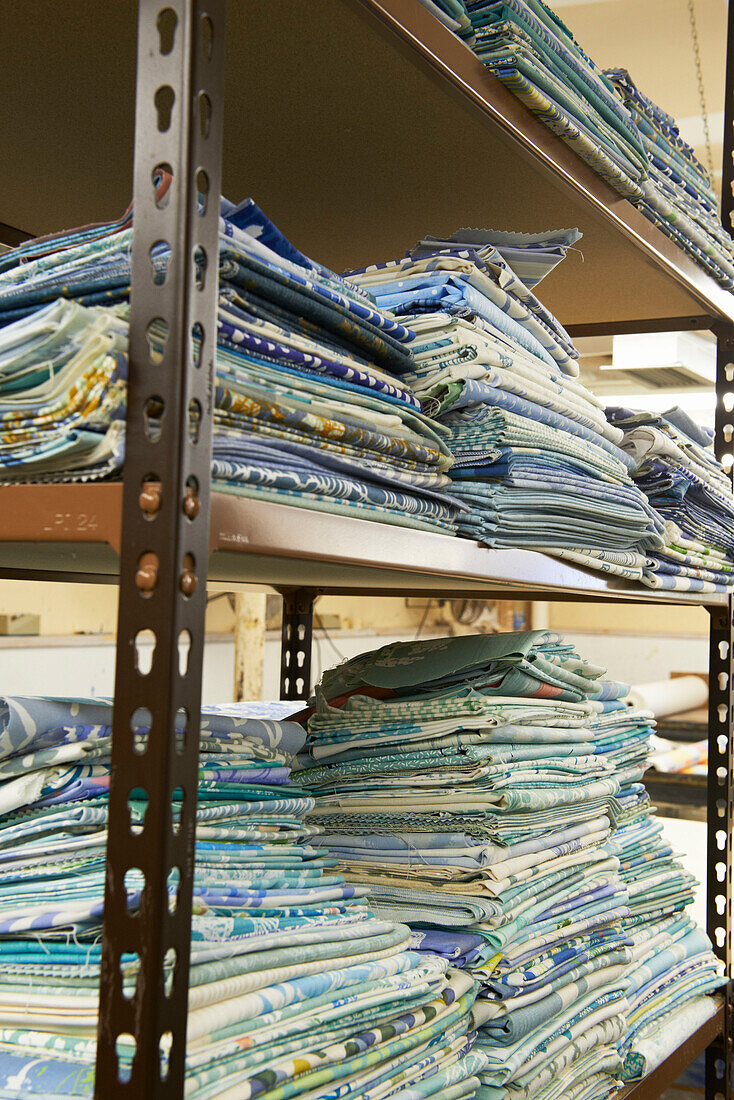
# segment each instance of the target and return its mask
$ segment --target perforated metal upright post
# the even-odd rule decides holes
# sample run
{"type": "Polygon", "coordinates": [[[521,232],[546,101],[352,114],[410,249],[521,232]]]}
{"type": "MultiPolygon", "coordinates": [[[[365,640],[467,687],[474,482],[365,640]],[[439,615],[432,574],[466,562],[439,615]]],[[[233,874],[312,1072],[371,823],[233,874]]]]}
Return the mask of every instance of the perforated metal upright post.
{"type": "Polygon", "coordinates": [[[308,589],[299,589],[283,591],[283,604],[281,652],[280,699],[296,701],[308,699],[310,691],[313,621],[314,592],[308,589]]]}
{"type": "MultiPolygon", "coordinates": [[[[732,653],[732,610],[730,602],[729,608],[711,608],[710,642],[709,742],[707,828],[707,930],[717,954],[730,970],[732,955],[732,824],[733,820],[732,785],[733,761],[731,713],[732,653]]],[[[732,1053],[731,1048],[731,993],[729,989],[726,1000],[724,1037],[708,1048],[706,1062],[706,1100],[731,1096],[732,1053]]]]}
{"type": "Polygon", "coordinates": [[[216,325],[223,66],[224,0],[141,0],[139,23],[130,344],[118,633],[96,1085],[97,1100],[179,1100],[183,1095],[198,762],[198,749],[208,547],[210,455],[216,325]],[[122,956],[139,957],[139,969],[134,989],[122,985],[122,956]],[[165,280],[154,278],[152,256],[170,251],[165,280]],[[152,353],[148,339],[154,330],[165,335],[162,356],[152,353]],[[145,639],[154,642],[151,668],[145,668],[145,639]]]}
{"type": "MultiPolygon", "coordinates": [[[[707,819],[707,930],[716,952],[725,964],[730,976],[732,964],[732,901],[734,889],[733,877],[734,773],[734,606],[731,597],[726,608],[710,608],[709,717],[709,741],[707,819]]],[[[731,410],[727,412],[724,398],[734,393],[734,325],[719,323],[714,328],[717,338],[716,455],[721,460],[731,453],[734,439],[731,410]]],[[[726,989],[724,1037],[708,1048],[706,1060],[706,1100],[729,1100],[732,1096],[732,982],[726,989]]]]}
{"type": "Polygon", "coordinates": [[[728,15],[724,113],[723,157],[722,170],[722,199],[721,204],[722,224],[729,234],[734,236],[734,222],[732,218],[734,211],[734,0],[728,0],[727,9],[728,15]]]}

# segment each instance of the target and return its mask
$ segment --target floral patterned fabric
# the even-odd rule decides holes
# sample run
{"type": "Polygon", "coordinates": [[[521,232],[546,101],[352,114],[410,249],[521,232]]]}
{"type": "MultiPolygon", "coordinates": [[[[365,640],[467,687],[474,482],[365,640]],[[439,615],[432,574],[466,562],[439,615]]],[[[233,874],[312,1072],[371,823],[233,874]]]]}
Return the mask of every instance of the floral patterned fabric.
{"type": "MultiPolygon", "coordinates": [[[[216,487],[237,494],[417,528],[453,533],[459,504],[445,492],[451,460],[444,429],[429,420],[402,377],[411,364],[412,332],[363,291],[297,252],[251,200],[235,208],[223,200],[220,226],[218,335],[212,474],[216,487]]],[[[4,254],[0,264],[0,481],[67,481],[119,477],[124,460],[124,421],[126,393],[131,230],[129,220],[78,230],[30,243],[4,254]]],[[[162,245],[151,256],[155,278],[163,279],[171,256],[162,245]]],[[[149,332],[152,359],[163,356],[165,331],[154,324],[149,332]]],[[[162,193],[171,182],[161,173],[157,187],[162,193]]],[[[193,354],[201,354],[198,337],[193,336],[193,354]]],[[[153,432],[159,411],[150,408],[153,432]]]]}

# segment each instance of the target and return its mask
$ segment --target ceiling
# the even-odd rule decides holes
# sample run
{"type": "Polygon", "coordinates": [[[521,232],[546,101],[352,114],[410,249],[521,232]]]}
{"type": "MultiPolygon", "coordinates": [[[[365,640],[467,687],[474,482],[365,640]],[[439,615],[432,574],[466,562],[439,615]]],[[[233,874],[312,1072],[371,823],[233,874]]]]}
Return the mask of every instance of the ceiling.
{"type": "Polygon", "coordinates": [[[716,393],[711,385],[696,384],[676,369],[642,369],[631,371],[621,371],[608,369],[612,357],[611,338],[585,338],[577,342],[580,351],[581,380],[602,402],[605,407],[621,406],[641,410],[662,413],[674,406],[681,406],[698,423],[713,429],[715,424],[716,393]],[[589,342],[598,346],[592,352],[588,347],[589,342]]]}

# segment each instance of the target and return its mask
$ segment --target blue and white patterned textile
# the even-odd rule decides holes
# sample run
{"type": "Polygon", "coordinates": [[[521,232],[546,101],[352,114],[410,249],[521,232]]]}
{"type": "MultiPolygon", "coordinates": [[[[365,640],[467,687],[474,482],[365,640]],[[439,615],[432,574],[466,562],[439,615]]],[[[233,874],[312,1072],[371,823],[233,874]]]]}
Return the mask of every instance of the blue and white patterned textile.
{"type": "MultiPolygon", "coordinates": [[[[202,717],[186,1076],[187,1096],[262,1100],[347,1094],[373,1100],[396,1095],[431,1095],[435,1081],[457,1086],[464,1097],[473,1096],[487,1059],[474,1047],[475,1033],[471,1012],[478,984],[468,975],[449,968],[449,961],[412,950],[409,929],[376,916],[369,907],[365,888],[348,885],[330,857],[311,845],[316,831],[303,821],[314,802],[307,791],[289,781],[293,756],[303,747],[305,731],[292,721],[253,717],[258,707],[236,704],[205,708],[202,717]]],[[[0,700],[0,1097],[28,1100],[93,1096],[110,754],[111,703],[105,701],[6,697],[0,700]]],[[[139,790],[130,795],[132,828],[145,835],[146,794],[139,790]]],[[[140,961],[132,954],[121,961],[125,994],[135,997],[140,961]]],[[[131,875],[128,901],[133,912],[144,897],[145,881],[131,875]]],[[[117,1070],[123,1080],[130,1075],[134,1049],[123,1041],[117,1070]]],[[[147,729],[134,730],[137,750],[145,752],[147,729]]],[[[165,983],[174,980],[173,961],[166,963],[165,983]]]]}
{"type": "Polygon", "coordinates": [[[649,587],[671,591],[730,592],[734,587],[734,497],[731,480],[715,456],[712,435],[693,422],[681,408],[673,408],[659,415],[611,407],[607,412],[609,421],[624,431],[622,446],[634,461],[633,477],[663,524],[663,545],[648,554],[641,580],[649,587]]]}
{"type": "Polygon", "coordinates": [[[477,1097],[554,1099],[578,1095],[611,1095],[621,1082],[649,1071],[682,1037],[678,1022],[685,1006],[693,1027],[717,1008],[706,995],[722,985],[721,969],[706,937],[685,914],[695,884],[662,840],[642,783],[654,719],[627,706],[628,685],[603,679],[604,670],[587,662],[557,634],[534,631],[394,643],[326,671],[316,691],[299,781],[316,798],[311,820],[325,831],[312,843],[334,856],[349,882],[370,887],[376,913],[409,924],[414,949],[450,961],[481,984],[474,1013],[479,1049],[487,1059],[477,1097]]]}
{"type": "Polygon", "coordinates": [[[727,288],[734,286],[734,244],[720,221],[717,197],[707,172],[682,137],[674,120],[639,90],[624,68],[601,70],[581,47],[557,13],[540,0],[443,0],[425,0],[424,6],[468,43],[482,62],[521,102],[612,186],[713,277],[727,288]]]}
{"type": "MultiPolygon", "coordinates": [[[[427,236],[404,259],[348,273],[350,278],[372,294],[379,305],[397,312],[415,333],[413,372],[404,376],[430,415],[450,432],[447,440],[453,455],[451,494],[465,507],[455,518],[459,534],[498,548],[522,547],[556,553],[590,567],[640,581],[652,553],[662,550],[665,524],[631,476],[636,462],[621,445],[625,433],[607,421],[602,405],[578,380],[577,352],[569,336],[507,260],[507,234],[462,230],[443,240],[427,236]]],[[[543,235],[554,244],[555,260],[580,236],[575,231],[543,235]]]]}
{"type": "MultiPolygon", "coordinates": [[[[445,442],[446,430],[430,421],[402,377],[411,365],[412,333],[401,321],[376,306],[371,296],[298,252],[250,199],[236,207],[223,201],[220,222],[218,333],[216,369],[213,478],[216,488],[240,495],[451,534],[460,505],[445,494],[451,457],[445,442]]],[[[106,226],[90,227],[27,243],[0,257],[0,481],[67,481],[119,477],[124,458],[124,422],[127,367],[127,300],[129,295],[131,230],[129,217],[106,226]]],[[[155,362],[163,355],[166,335],[162,324],[150,329],[151,356],[155,362]]],[[[151,255],[156,278],[164,279],[169,256],[162,246],[151,255]]],[[[150,431],[157,431],[158,409],[150,407],[150,431]]],[[[163,173],[157,183],[161,196],[171,182],[163,173]]],[[[194,354],[201,355],[200,340],[194,335],[194,354]]]]}

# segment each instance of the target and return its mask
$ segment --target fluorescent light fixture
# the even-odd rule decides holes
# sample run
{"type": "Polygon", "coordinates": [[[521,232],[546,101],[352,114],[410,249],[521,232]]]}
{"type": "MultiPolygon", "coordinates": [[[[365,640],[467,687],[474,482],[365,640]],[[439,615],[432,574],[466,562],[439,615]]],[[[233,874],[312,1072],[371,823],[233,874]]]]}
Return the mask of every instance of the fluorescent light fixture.
{"type": "Polygon", "coordinates": [[[716,376],[716,343],[697,332],[664,332],[656,333],[614,335],[612,350],[612,363],[601,365],[601,370],[631,371],[635,370],[674,369],[685,373],[698,383],[706,382],[714,384],[716,376]]]}

